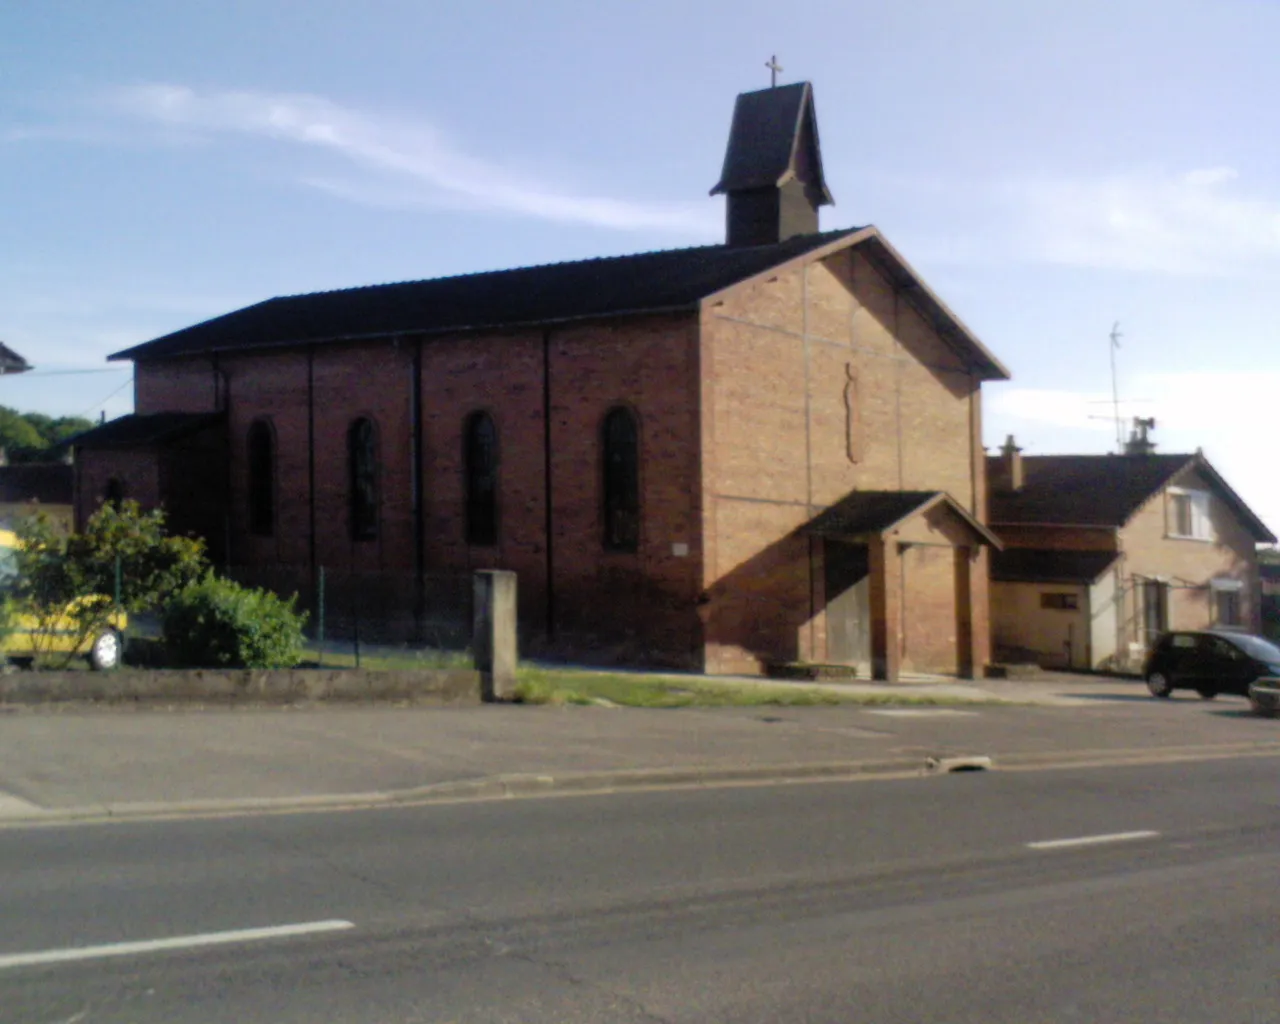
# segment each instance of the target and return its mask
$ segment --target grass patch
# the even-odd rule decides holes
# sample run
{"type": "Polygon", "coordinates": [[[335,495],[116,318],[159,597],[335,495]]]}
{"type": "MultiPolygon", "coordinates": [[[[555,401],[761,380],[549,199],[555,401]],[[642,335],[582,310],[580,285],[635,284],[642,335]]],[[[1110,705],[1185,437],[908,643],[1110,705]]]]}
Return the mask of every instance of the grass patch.
{"type": "Polygon", "coordinates": [[[844,693],[792,684],[738,684],[696,679],[677,679],[628,674],[547,669],[523,666],[519,669],[515,698],[522,703],[588,705],[606,702],[622,706],[653,708],[778,706],[785,707],[836,705],[937,706],[977,703],[967,699],[942,695],[882,693],[844,693]]]}
{"type": "MultiPolygon", "coordinates": [[[[362,653],[359,662],[359,667],[364,670],[381,671],[397,670],[468,669],[472,667],[472,657],[469,652],[431,649],[409,649],[392,653],[380,648],[377,652],[362,653]]],[[[299,668],[356,668],[356,659],[353,651],[333,652],[328,650],[322,654],[309,648],[299,668]]]]}

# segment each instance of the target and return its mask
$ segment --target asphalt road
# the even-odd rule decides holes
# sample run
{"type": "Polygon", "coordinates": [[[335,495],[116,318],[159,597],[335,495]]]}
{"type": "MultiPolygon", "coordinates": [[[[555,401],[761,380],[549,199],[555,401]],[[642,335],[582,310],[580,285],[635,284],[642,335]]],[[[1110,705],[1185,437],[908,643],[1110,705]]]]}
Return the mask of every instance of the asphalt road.
{"type": "Polygon", "coordinates": [[[1069,771],[968,773],[928,779],[707,789],[386,810],[27,829],[0,832],[0,1022],[260,1022],[860,1022],[1275,1022],[1280,1013],[1280,757],[1069,771]],[[223,934],[298,925],[298,934],[223,934]],[[157,941],[180,948],[120,946],[157,941]]]}

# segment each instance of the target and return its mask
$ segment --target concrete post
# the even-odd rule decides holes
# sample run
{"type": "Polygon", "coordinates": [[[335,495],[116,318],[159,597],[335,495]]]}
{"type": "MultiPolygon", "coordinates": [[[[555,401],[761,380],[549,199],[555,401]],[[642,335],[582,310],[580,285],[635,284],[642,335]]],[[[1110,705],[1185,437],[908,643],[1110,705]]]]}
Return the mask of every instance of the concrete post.
{"type": "Polygon", "coordinates": [[[473,654],[475,667],[481,674],[483,700],[488,701],[510,700],[514,696],[517,659],[517,577],[514,572],[499,570],[476,571],[473,576],[473,654]]]}

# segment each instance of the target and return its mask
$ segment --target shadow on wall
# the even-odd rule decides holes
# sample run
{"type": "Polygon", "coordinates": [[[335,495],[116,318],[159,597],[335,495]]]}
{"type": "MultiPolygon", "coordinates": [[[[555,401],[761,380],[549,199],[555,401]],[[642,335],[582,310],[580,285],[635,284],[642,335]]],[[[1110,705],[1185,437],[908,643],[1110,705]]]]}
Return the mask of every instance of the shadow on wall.
{"type": "Polygon", "coordinates": [[[762,549],[713,583],[698,600],[706,645],[739,648],[763,664],[802,661],[805,631],[813,627],[827,606],[820,586],[810,586],[810,578],[821,579],[821,544],[800,527],[762,549]]]}

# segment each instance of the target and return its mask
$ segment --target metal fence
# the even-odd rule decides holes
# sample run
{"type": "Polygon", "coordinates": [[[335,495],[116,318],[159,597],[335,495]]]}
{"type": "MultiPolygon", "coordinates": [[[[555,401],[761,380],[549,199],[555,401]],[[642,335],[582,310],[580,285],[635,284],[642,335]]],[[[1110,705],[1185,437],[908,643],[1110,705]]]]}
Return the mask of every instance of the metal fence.
{"type": "Polygon", "coordinates": [[[294,597],[296,610],[307,613],[306,631],[312,648],[318,655],[352,654],[358,660],[363,656],[397,651],[464,651],[471,645],[472,584],[469,572],[419,574],[400,571],[355,571],[344,569],[277,566],[230,566],[219,569],[219,573],[245,586],[265,589],[285,598],[294,597]]]}

